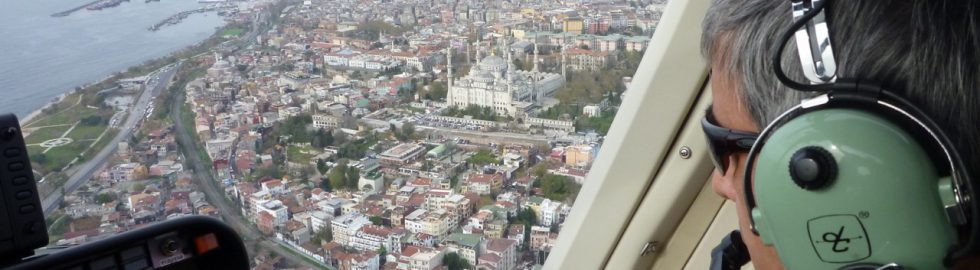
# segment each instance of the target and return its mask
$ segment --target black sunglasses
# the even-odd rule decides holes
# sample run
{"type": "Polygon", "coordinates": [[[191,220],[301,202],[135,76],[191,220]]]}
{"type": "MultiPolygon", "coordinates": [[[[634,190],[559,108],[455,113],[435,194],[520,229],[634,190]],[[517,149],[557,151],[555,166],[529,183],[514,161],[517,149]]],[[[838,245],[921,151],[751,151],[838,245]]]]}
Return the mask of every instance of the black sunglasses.
{"type": "Polygon", "coordinates": [[[714,118],[711,107],[709,106],[701,122],[703,130],[706,136],[708,145],[712,156],[712,161],[721,174],[726,174],[728,167],[728,156],[738,152],[749,151],[757,139],[759,134],[754,132],[742,131],[721,127],[714,118]]]}

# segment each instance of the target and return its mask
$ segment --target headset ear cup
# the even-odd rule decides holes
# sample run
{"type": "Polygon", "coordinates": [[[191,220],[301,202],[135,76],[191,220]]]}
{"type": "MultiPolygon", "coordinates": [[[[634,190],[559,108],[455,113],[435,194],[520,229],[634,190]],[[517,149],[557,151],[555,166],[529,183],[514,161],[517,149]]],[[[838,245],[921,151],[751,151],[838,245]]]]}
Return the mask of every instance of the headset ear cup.
{"type": "Polygon", "coordinates": [[[941,177],[927,150],[911,135],[888,118],[864,109],[829,106],[797,111],[791,116],[780,118],[764,131],[750,153],[745,174],[745,191],[747,204],[757,231],[767,244],[772,244],[789,269],[827,269],[863,262],[899,262],[904,266],[920,269],[942,268],[946,249],[954,242],[955,231],[945,218],[944,210],[937,192],[923,192],[937,189],[941,177]]]}

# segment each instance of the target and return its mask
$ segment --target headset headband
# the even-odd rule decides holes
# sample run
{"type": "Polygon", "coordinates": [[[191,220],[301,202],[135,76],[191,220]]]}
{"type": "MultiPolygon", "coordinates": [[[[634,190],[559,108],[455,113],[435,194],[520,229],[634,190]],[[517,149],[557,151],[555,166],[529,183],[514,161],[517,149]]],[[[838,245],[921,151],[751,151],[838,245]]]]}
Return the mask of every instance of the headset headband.
{"type": "MultiPolygon", "coordinates": [[[[793,0],[792,7],[794,22],[788,30],[782,34],[772,61],[776,76],[786,87],[805,92],[824,92],[820,96],[805,100],[779,116],[764,128],[756,142],[749,151],[743,182],[747,205],[750,212],[756,207],[752,183],[754,160],[770,135],[781,126],[797,116],[810,111],[836,107],[860,105],[876,108],[905,120],[914,128],[923,131],[920,135],[942,150],[939,154],[948,166],[950,176],[953,180],[953,189],[956,205],[945,205],[947,215],[954,226],[969,223],[969,233],[965,243],[958,243],[949,250],[944,260],[945,265],[949,266],[955,261],[977,252],[980,243],[980,208],[975,205],[971,197],[975,192],[973,181],[959,153],[950,147],[952,143],[939,126],[919,108],[903,98],[876,85],[843,79],[838,80],[836,74],[837,67],[825,18],[822,12],[828,0],[813,0],[808,8],[803,0],[793,0]],[[786,76],[781,67],[781,56],[785,46],[794,32],[804,74],[813,84],[807,85],[796,82],[786,76]]],[[[758,236],[755,219],[749,215],[751,231],[758,236]]]]}

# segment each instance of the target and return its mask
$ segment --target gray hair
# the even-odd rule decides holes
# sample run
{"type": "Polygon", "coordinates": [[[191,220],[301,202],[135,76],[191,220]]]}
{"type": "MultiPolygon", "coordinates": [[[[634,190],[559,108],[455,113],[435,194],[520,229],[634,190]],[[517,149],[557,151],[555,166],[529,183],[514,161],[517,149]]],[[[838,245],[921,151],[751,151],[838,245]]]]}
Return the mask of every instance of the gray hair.
{"type": "MultiPolygon", "coordinates": [[[[907,99],[925,112],[945,131],[960,152],[974,177],[980,176],[977,164],[980,159],[980,111],[980,9],[975,1],[950,1],[916,0],[900,1],[852,0],[829,3],[827,15],[838,65],[838,78],[859,78],[871,80],[907,99]]],[[[791,24],[789,1],[763,0],[715,0],[704,18],[701,43],[703,56],[728,70],[728,74],[716,74],[712,76],[729,76],[736,84],[736,92],[758,127],[764,127],[782,113],[806,98],[807,94],[788,89],[775,78],[771,58],[780,44],[777,39],[791,24]]],[[[804,83],[795,44],[791,39],[783,53],[782,64],[788,77],[804,83]]]]}

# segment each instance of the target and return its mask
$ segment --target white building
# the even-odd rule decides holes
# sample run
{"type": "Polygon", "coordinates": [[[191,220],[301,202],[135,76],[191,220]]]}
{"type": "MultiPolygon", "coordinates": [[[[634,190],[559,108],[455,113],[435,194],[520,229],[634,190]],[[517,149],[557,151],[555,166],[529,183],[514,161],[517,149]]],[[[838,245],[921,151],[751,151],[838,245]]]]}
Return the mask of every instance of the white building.
{"type": "Polygon", "coordinates": [[[337,117],[331,115],[321,114],[317,114],[312,116],[313,126],[318,129],[330,129],[335,128],[340,126],[341,119],[337,117]]]}
{"type": "Polygon", "coordinates": [[[529,127],[541,127],[545,129],[561,130],[567,132],[574,132],[575,130],[574,121],[558,120],[549,119],[541,118],[529,117],[525,120],[525,124],[529,127]]]}
{"type": "Polygon", "coordinates": [[[424,233],[440,239],[448,235],[450,229],[450,215],[444,211],[440,210],[431,212],[419,209],[405,216],[405,228],[412,233],[424,233]]]}
{"type": "Polygon", "coordinates": [[[140,164],[134,163],[124,163],[113,166],[108,172],[108,180],[114,182],[118,182],[129,181],[133,180],[133,170],[140,164]]]}
{"type": "Polygon", "coordinates": [[[256,215],[262,212],[266,212],[273,217],[273,226],[282,226],[289,219],[288,214],[288,209],[284,206],[282,202],[278,200],[271,200],[260,203],[256,205],[256,215]]]}
{"type": "Polygon", "coordinates": [[[560,223],[561,212],[563,203],[549,200],[550,199],[544,199],[540,206],[540,211],[541,215],[540,220],[542,226],[551,226],[560,223]]]}
{"type": "Polygon", "coordinates": [[[333,240],[341,245],[348,246],[350,245],[350,238],[362,227],[371,223],[371,221],[365,216],[359,213],[352,213],[352,214],[340,216],[331,221],[333,240]]]}
{"type": "Polygon", "coordinates": [[[332,219],[332,215],[330,215],[323,211],[313,211],[310,217],[310,225],[312,233],[316,233],[322,230],[322,228],[326,226],[330,226],[330,223],[332,219]]]}
{"type": "Polygon", "coordinates": [[[442,250],[413,246],[407,246],[404,250],[398,260],[398,264],[396,269],[403,270],[432,270],[441,265],[445,252],[442,250]]]}
{"type": "Polygon", "coordinates": [[[453,80],[450,65],[449,70],[447,105],[463,108],[473,105],[493,108],[497,114],[521,117],[525,111],[528,103],[540,102],[546,97],[550,96],[564,83],[564,79],[560,74],[540,72],[536,70],[528,71],[518,70],[513,64],[510,53],[507,60],[494,55],[489,56],[481,60],[478,55],[478,64],[473,66],[467,75],[457,80],[453,80]]]}
{"type": "Polygon", "coordinates": [[[365,192],[369,194],[376,194],[380,193],[383,188],[384,183],[384,179],[381,173],[370,173],[361,175],[358,181],[358,186],[360,190],[365,192]]]}
{"type": "Polygon", "coordinates": [[[601,110],[600,106],[598,105],[588,105],[583,107],[583,113],[585,116],[592,117],[596,117],[600,116],[601,110]]]}
{"type": "Polygon", "coordinates": [[[366,251],[378,251],[383,245],[388,253],[401,253],[402,249],[401,245],[401,241],[405,236],[405,230],[401,229],[391,229],[380,226],[371,225],[363,226],[352,235],[349,240],[350,246],[357,250],[366,251]]]}
{"type": "Polygon", "coordinates": [[[486,243],[485,256],[490,257],[495,257],[486,255],[495,255],[496,259],[498,259],[496,263],[496,269],[501,270],[510,270],[516,268],[517,258],[517,248],[518,244],[517,241],[510,239],[495,239],[491,238],[486,243]]]}

